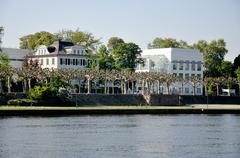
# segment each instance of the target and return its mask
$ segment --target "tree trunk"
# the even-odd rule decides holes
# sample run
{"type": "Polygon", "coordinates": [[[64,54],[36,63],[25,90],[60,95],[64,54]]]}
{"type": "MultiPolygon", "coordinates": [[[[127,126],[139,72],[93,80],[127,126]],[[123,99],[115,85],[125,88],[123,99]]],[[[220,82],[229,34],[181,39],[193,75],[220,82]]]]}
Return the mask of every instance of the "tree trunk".
{"type": "Polygon", "coordinates": [[[205,86],[205,96],[209,95],[208,94],[208,89],[206,84],[205,86]]]}
{"type": "Polygon", "coordinates": [[[104,83],[104,94],[108,93],[107,92],[107,82],[105,78],[104,83]]]}
{"type": "Polygon", "coordinates": [[[160,82],[161,81],[157,80],[157,94],[160,94],[160,82]]]}
{"type": "Polygon", "coordinates": [[[81,80],[79,80],[79,93],[81,93],[81,80]]]}
{"type": "Polygon", "coordinates": [[[193,96],[195,96],[195,86],[193,86],[193,96]]]}
{"type": "Polygon", "coordinates": [[[134,81],[132,81],[132,94],[134,94],[135,89],[134,85],[134,81]]]}
{"type": "Polygon", "coordinates": [[[142,86],[141,91],[142,89],[142,95],[145,95],[145,83],[143,79],[142,81],[142,86]]]}
{"type": "Polygon", "coordinates": [[[181,95],[183,95],[184,89],[183,91],[184,87],[184,83],[182,81],[181,88],[181,95]]]}
{"type": "Polygon", "coordinates": [[[217,96],[219,96],[219,85],[215,86],[217,87],[217,96]]]}
{"type": "Polygon", "coordinates": [[[30,91],[31,89],[31,79],[29,77],[28,82],[28,87],[30,91]]]}
{"type": "Polygon", "coordinates": [[[112,81],[112,94],[114,94],[114,81],[112,81]]]}
{"type": "Polygon", "coordinates": [[[3,93],[2,82],[1,78],[0,81],[0,93],[3,93]]]}
{"type": "Polygon", "coordinates": [[[91,82],[89,78],[88,81],[88,92],[86,93],[90,94],[91,92],[91,82]]]}
{"type": "Polygon", "coordinates": [[[8,76],[7,79],[7,81],[8,93],[11,93],[11,83],[10,76],[8,76]]]}

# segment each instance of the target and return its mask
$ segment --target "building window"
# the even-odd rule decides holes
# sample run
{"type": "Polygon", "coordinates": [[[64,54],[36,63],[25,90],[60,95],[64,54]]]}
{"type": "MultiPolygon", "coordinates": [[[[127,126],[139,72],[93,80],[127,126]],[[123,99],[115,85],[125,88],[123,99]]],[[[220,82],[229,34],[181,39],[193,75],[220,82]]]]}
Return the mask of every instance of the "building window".
{"type": "Polygon", "coordinates": [[[41,65],[43,65],[43,59],[39,60],[41,61],[41,65]]]}
{"type": "Polygon", "coordinates": [[[179,73],[179,78],[183,78],[183,73],[179,73]]]}
{"type": "Polygon", "coordinates": [[[173,70],[177,70],[177,63],[173,63],[173,70]]]}
{"type": "Polygon", "coordinates": [[[188,60],[186,64],[185,62],[185,70],[189,70],[189,64],[188,60]]]}
{"type": "Polygon", "coordinates": [[[197,77],[200,78],[201,78],[201,74],[197,74],[197,77]]]}
{"type": "Polygon", "coordinates": [[[197,88],[197,93],[200,94],[201,94],[201,88],[197,88]]]}
{"type": "Polygon", "coordinates": [[[75,59],[71,59],[73,60],[73,65],[75,65],[75,59]]]}
{"type": "Polygon", "coordinates": [[[179,64],[179,70],[183,70],[183,63],[181,61],[179,64]]]}
{"type": "Polygon", "coordinates": [[[53,57],[52,59],[52,65],[56,64],[55,63],[55,59],[53,57]]]}
{"type": "Polygon", "coordinates": [[[195,74],[191,74],[191,77],[195,77],[195,74]]]}
{"type": "Polygon", "coordinates": [[[185,75],[185,79],[188,80],[189,80],[189,74],[187,72],[185,75]]]}
{"type": "Polygon", "coordinates": [[[80,60],[80,64],[82,67],[83,63],[83,60],[81,58],[80,60]]]}
{"type": "Polygon", "coordinates": [[[76,63],[77,66],[78,64],[78,59],[75,59],[76,63]]]}
{"type": "Polygon", "coordinates": [[[49,65],[49,59],[46,59],[46,65],[49,65]]]}
{"type": "Polygon", "coordinates": [[[80,54],[80,50],[77,50],[77,54],[80,54]]]}
{"type": "Polygon", "coordinates": [[[195,71],[195,64],[196,63],[192,62],[192,71],[195,71]]]}
{"type": "Polygon", "coordinates": [[[64,59],[60,58],[60,65],[63,65],[63,60],[64,59]]]}
{"type": "Polygon", "coordinates": [[[70,65],[70,59],[67,59],[67,65],[70,65]]]}
{"type": "Polygon", "coordinates": [[[188,94],[189,94],[189,88],[185,88],[185,93],[188,94]]]}
{"type": "Polygon", "coordinates": [[[74,48],[74,54],[76,54],[76,50],[74,48]]]}
{"type": "Polygon", "coordinates": [[[83,66],[85,66],[86,62],[84,58],[83,60],[83,64],[82,62],[83,66]]]}
{"type": "Polygon", "coordinates": [[[198,63],[197,66],[197,71],[201,71],[201,63],[198,63]]]}

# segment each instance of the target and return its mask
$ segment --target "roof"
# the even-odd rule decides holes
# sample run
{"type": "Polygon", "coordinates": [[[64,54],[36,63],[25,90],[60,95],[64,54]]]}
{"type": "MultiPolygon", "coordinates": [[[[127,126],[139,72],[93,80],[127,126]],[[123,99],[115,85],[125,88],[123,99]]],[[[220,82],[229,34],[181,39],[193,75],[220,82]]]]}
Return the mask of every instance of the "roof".
{"type": "Polygon", "coordinates": [[[51,53],[57,53],[61,51],[64,51],[65,46],[66,47],[73,46],[75,45],[71,42],[68,42],[59,40],[57,41],[56,41],[51,45],[48,47],[48,51],[51,53]]]}
{"type": "Polygon", "coordinates": [[[11,48],[2,48],[2,52],[7,54],[8,55],[10,59],[22,59],[32,51],[25,49],[11,48]]]}

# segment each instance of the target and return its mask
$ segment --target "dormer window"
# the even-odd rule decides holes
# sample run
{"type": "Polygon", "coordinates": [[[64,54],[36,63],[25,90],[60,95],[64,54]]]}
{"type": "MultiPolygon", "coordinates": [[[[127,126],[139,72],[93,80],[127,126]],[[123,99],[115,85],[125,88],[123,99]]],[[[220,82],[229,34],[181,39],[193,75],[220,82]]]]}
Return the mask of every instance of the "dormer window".
{"type": "Polygon", "coordinates": [[[77,50],[77,54],[80,54],[80,50],[77,50]]]}
{"type": "Polygon", "coordinates": [[[76,50],[74,48],[74,54],[76,54],[76,50]]]}

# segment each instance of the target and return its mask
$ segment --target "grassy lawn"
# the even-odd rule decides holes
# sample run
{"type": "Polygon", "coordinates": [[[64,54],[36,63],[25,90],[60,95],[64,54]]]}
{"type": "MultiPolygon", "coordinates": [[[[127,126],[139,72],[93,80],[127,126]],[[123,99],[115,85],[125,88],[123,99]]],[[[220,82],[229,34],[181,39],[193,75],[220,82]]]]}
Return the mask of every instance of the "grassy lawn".
{"type": "Polygon", "coordinates": [[[0,110],[134,110],[157,109],[190,109],[193,107],[187,106],[90,106],[72,107],[38,107],[20,106],[0,106],[0,110]]]}
{"type": "MultiPolygon", "coordinates": [[[[189,106],[90,106],[72,107],[38,107],[20,106],[10,106],[2,105],[1,107],[0,105],[0,110],[143,110],[166,109],[170,109],[168,110],[175,109],[183,110],[188,109],[207,109],[206,105],[198,106],[193,106],[195,107],[189,106]]],[[[209,106],[208,109],[229,109],[240,110],[240,106],[209,106]]]]}

